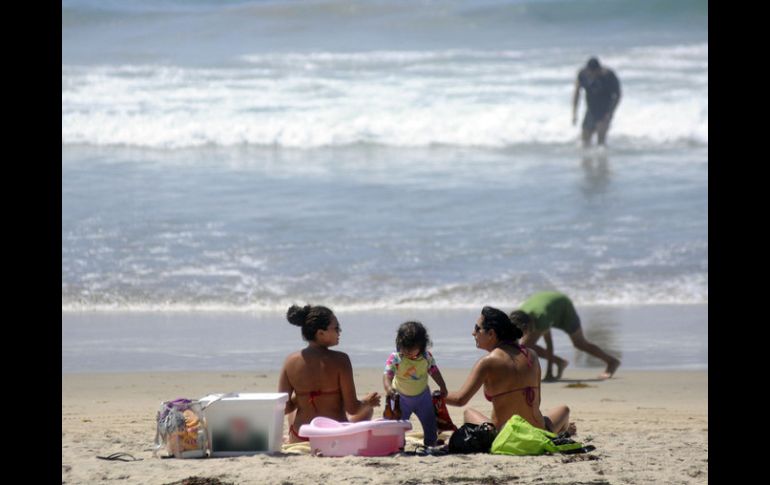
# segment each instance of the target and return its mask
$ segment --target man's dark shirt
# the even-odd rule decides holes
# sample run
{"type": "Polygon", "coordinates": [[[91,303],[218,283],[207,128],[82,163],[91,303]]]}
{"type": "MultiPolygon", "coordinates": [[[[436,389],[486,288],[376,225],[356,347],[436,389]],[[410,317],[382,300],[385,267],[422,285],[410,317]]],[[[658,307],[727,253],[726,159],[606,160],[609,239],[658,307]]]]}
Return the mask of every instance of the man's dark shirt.
{"type": "Polygon", "coordinates": [[[578,79],[581,87],[585,88],[588,109],[596,119],[603,117],[610,109],[612,105],[612,95],[616,94],[620,97],[620,84],[618,79],[612,70],[604,68],[605,69],[591,80],[586,67],[579,72],[578,79]]]}

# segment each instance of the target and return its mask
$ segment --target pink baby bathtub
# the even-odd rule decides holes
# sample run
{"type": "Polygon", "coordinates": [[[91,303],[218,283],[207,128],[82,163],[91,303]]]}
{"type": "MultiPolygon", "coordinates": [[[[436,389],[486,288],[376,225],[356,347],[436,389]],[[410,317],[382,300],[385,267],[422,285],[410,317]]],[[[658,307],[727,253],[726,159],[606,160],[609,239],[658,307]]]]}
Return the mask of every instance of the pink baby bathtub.
{"type": "Polygon", "coordinates": [[[308,438],[312,452],[324,456],[345,456],[349,455],[370,456],[383,456],[398,452],[400,448],[404,448],[405,438],[405,432],[412,429],[411,422],[403,420],[387,420],[381,419],[353,423],[341,422],[325,417],[316,417],[310,423],[300,426],[298,435],[308,438]]]}

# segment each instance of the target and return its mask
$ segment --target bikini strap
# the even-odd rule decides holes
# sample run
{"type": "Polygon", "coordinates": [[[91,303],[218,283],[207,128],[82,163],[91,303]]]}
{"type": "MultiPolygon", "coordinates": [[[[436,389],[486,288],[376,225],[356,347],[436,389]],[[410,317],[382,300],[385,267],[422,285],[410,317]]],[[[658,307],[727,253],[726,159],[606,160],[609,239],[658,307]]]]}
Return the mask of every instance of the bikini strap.
{"type": "Polygon", "coordinates": [[[337,394],[339,391],[338,389],[333,391],[326,391],[316,390],[305,393],[296,393],[297,396],[304,395],[309,395],[309,402],[317,412],[317,407],[315,402],[315,398],[321,395],[337,394]]]}
{"type": "Polygon", "coordinates": [[[525,347],[518,343],[516,344],[518,348],[527,359],[527,363],[529,368],[533,367],[532,366],[532,362],[528,351],[525,347]]]}
{"type": "Polygon", "coordinates": [[[299,439],[303,441],[309,441],[309,438],[301,436],[298,433],[294,427],[293,424],[290,424],[289,427],[289,432],[295,436],[299,439]]]}
{"type": "Polygon", "coordinates": [[[533,367],[532,366],[532,362],[528,350],[518,342],[516,341],[507,340],[502,342],[504,344],[510,345],[518,348],[523,355],[527,358],[527,363],[529,368],[533,367]]]}
{"type": "Polygon", "coordinates": [[[495,398],[503,395],[519,391],[524,391],[527,404],[531,407],[533,406],[535,398],[535,386],[528,386],[524,387],[506,391],[490,396],[484,393],[485,397],[490,402],[495,398]]]}

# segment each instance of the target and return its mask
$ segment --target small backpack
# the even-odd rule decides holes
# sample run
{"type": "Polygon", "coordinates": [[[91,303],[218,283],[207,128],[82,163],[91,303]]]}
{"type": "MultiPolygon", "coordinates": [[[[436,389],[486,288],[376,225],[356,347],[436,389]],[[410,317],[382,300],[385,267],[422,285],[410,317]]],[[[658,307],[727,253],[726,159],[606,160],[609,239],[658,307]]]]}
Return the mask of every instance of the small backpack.
{"type": "Polygon", "coordinates": [[[557,434],[535,427],[518,415],[513,415],[506,423],[497,435],[491,446],[491,453],[509,455],[541,455],[547,453],[584,453],[595,449],[593,445],[586,446],[571,439],[566,432],[557,434]]]}
{"type": "Polygon", "coordinates": [[[489,453],[491,445],[495,439],[497,432],[493,423],[485,422],[480,425],[465,423],[451,435],[448,445],[448,449],[449,453],[489,453]]]}

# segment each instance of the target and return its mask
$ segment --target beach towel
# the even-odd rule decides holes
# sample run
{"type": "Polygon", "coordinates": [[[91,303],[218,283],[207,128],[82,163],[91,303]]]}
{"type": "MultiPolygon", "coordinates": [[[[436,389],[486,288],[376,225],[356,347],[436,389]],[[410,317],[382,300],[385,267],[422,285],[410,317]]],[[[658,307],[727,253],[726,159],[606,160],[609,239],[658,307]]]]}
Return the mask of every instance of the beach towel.
{"type": "Polygon", "coordinates": [[[498,433],[491,446],[491,453],[509,455],[541,455],[547,453],[582,453],[596,449],[593,445],[586,446],[573,440],[564,432],[559,435],[536,427],[518,415],[513,415],[498,433]]]}
{"type": "Polygon", "coordinates": [[[441,397],[440,391],[434,391],[432,395],[433,404],[436,416],[437,426],[438,431],[456,431],[457,428],[452,421],[447,408],[445,398],[441,397]]]}

